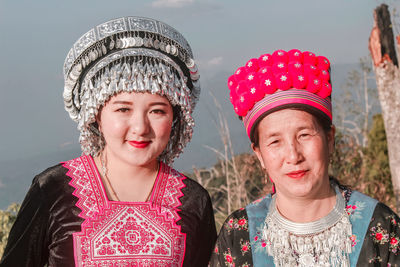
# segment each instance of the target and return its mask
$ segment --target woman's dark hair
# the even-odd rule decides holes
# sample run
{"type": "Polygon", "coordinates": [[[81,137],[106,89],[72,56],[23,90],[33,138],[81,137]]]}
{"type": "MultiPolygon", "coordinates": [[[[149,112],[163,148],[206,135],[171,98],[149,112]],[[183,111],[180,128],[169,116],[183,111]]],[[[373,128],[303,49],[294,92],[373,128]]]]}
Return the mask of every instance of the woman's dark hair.
{"type": "Polygon", "coordinates": [[[317,109],[310,106],[301,105],[297,104],[291,104],[289,105],[281,106],[270,110],[266,112],[259,117],[258,117],[251,130],[250,137],[252,144],[256,147],[260,146],[259,145],[259,139],[258,126],[261,120],[273,112],[285,109],[290,109],[304,111],[309,113],[316,118],[317,122],[322,128],[325,132],[326,133],[327,133],[332,129],[332,125],[331,120],[328,116],[321,111],[317,109]]]}

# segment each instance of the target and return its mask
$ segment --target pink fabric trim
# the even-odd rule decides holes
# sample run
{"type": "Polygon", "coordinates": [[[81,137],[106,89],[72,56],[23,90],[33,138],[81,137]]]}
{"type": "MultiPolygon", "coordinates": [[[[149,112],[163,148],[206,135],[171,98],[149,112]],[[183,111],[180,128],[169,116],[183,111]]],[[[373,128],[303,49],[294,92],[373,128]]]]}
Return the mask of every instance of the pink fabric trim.
{"type": "Polygon", "coordinates": [[[71,178],[70,185],[75,188],[73,195],[77,197],[79,201],[75,204],[83,211],[79,215],[81,218],[86,219],[95,217],[100,211],[108,205],[102,189],[103,188],[99,174],[93,160],[90,156],[83,155],[83,156],[66,162],[62,165],[69,171],[65,174],[71,178]],[[96,176],[96,180],[92,178],[96,176]]]}
{"type": "Polygon", "coordinates": [[[76,205],[83,211],[78,215],[86,220],[81,227],[82,231],[74,234],[74,251],[76,266],[92,266],[92,264],[125,264],[129,263],[147,266],[182,266],[186,248],[186,234],[181,232],[181,227],[175,223],[181,219],[178,213],[178,207],[182,205],[179,198],[183,196],[182,190],[185,186],[183,180],[187,178],[163,163],[160,163],[160,167],[149,202],[122,202],[108,201],[105,190],[93,159],[89,156],[83,156],[67,162],[62,165],[68,169],[67,175],[71,178],[70,185],[75,188],[74,194],[78,199],[76,205]],[[158,244],[155,239],[157,236],[158,244]]]}
{"type": "Polygon", "coordinates": [[[256,121],[261,115],[270,110],[277,107],[288,104],[302,104],[314,107],[322,111],[332,120],[332,109],[330,100],[322,98],[315,94],[309,92],[305,90],[297,89],[289,89],[291,90],[282,91],[269,95],[267,95],[261,100],[254,105],[254,106],[243,119],[244,124],[248,137],[250,138],[251,129],[256,121]]]}

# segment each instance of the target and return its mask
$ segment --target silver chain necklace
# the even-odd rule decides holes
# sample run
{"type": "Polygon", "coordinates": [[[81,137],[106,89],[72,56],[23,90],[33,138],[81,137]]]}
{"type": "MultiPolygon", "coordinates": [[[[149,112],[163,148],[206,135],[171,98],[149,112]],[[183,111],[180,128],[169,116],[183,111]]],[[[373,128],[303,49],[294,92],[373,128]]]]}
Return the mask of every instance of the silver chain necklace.
{"type": "Polygon", "coordinates": [[[336,196],[336,204],[332,211],[324,217],[316,221],[308,223],[296,223],[288,220],[283,217],[276,208],[276,198],[274,195],[269,206],[269,212],[265,220],[263,232],[263,237],[266,241],[268,254],[274,258],[275,266],[335,266],[346,267],[350,266],[349,259],[349,255],[352,249],[351,243],[352,227],[345,208],[345,202],[337,185],[335,186],[336,196]]]}
{"type": "Polygon", "coordinates": [[[120,202],[120,200],[116,192],[113,187],[109,178],[108,179],[107,171],[108,173],[107,167],[107,163],[106,156],[103,150],[100,155],[101,160],[102,174],[104,178],[105,178],[107,182],[113,198],[119,202],[120,202]]]}

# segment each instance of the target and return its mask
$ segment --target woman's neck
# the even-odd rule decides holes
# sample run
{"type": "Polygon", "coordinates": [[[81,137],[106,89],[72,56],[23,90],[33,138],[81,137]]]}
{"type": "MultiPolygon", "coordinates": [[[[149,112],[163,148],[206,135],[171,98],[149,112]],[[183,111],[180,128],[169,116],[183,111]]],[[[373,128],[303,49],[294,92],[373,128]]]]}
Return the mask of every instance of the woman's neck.
{"type": "Polygon", "coordinates": [[[293,198],[293,197],[288,198],[284,195],[278,193],[277,191],[276,198],[276,207],[280,214],[287,219],[294,222],[301,223],[305,223],[315,221],[322,218],[330,213],[334,207],[336,203],[336,194],[334,189],[329,185],[329,187],[322,190],[318,196],[312,198],[302,197],[293,198]]]}
{"type": "Polygon", "coordinates": [[[113,179],[117,179],[122,181],[137,180],[147,180],[154,175],[156,175],[158,171],[158,162],[159,161],[155,160],[150,163],[143,166],[132,165],[126,162],[118,160],[112,159],[107,159],[107,166],[108,172],[111,177],[116,177],[113,179]]]}
{"type": "Polygon", "coordinates": [[[105,187],[109,200],[117,200],[129,202],[143,202],[147,200],[151,194],[153,186],[157,176],[159,167],[159,162],[155,160],[143,166],[132,165],[127,162],[110,157],[101,155],[94,158],[95,162],[102,177],[104,187],[105,187]],[[103,171],[103,166],[106,166],[106,172],[103,171]]]}

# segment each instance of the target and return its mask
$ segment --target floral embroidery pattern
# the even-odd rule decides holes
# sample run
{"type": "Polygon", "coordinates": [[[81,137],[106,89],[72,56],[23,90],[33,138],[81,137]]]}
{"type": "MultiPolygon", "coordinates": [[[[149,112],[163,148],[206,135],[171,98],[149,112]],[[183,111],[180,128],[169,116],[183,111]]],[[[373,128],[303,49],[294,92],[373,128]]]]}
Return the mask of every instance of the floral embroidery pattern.
{"type": "Polygon", "coordinates": [[[264,239],[262,234],[263,232],[263,230],[264,224],[261,224],[258,228],[257,226],[257,231],[253,239],[252,241],[251,239],[251,245],[253,249],[257,252],[266,252],[267,243],[264,239]]]}
{"type": "Polygon", "coordinates": [[[247,214],[245,209],[239,209],[227,219],[225,223],[220,232],[220,236],[225,236],[229,241],[232,237],[236,245],[233,247],[226,246],[226,243],[222,240],[217,240],[216,246],[213,251],[212,257],[209,266],[218,267],[222,266],[227,267],[248,267],[253,266],[251,260],[252,255],[251,250],[250,242],[248,238],[249,237],[248,226],[248,221],[247,214]]]}
{"type": "Polygon", "coordinates": [[[358,240],[357,241],[357,236],[353,234],[350,238],[352,243],[352,247],[353,247],[357,244],[358,240]]]}
{"type": "Polygon", "coordinates": [[[356,200],[355,205],[347,205],[346,208],[347,213],[350,217],[350,219],[353,223],[356,219],[362,219],[361,211],[365,208],[366,204],[366,203],[361,201],[357,201],[356,200]]]}
{"type": "Polygon", "coordinates": [[[239,230],[248,230],[248,223],[247,218],[243,217],[237,218],[230,218],[227,223],[226,225],[225,223],[225,228],[229,231],[234,230],[232,229],[239,230]]]}
{"type": "Polygon", "coordinates": [[[245,242],[242,238],[240,241],[242,255],[244,256],[246,254],[250,251],[250,243],[247,239],[245,242]]]}
{"type": "MultiPolygon", "coordinates": [[[[399,246],[400,239],[394,232],[388,233],[388,230],[384,229],[383,228],[381,224],[382,223],[377,223],[377,225],[370,228],[370,234],[372,237],[374,242],[383,245],[387,243],[389,243],[389,247],[390,251],[396,255],[399,253],[400,249],[400,244],[399,246]]],[[[396,228],[399,227],[398,223],[395,218],[394,215],[391,215],[385,218],[385,219],[389,220],[392,226],[392,227],[396,228]]]]}
{"type": "Polygon", "coordinates": [[[374,242],[382,245],[388,242],[389,240],[389,235],[386,230],[382,228],[380,223],[377,224],[377,225],[370,228],[370,235],[373,239],[374,242]]]}
{"type": "MultiPolygon", "coordinates": [[[[400,239],[394,232],[390,233],[390,249],[396,256],[400,251],[400,239]]],[[[399,228],[399,224],[396,220],[396,219],[394,215],[390,215],[385,219],[389,219],[391,224],[393,228],[397,229],[399,228]]]]}
{"type": "Polygon", "coordinates": [[[235,266],[234,261],[236,258],[237,257],[232,257],[232,255],[230,249],[228,249],[228,251],[224,253],[223,253],[225,261],[225,265],[230,267],[234,267],[235,266]]]}
{"type": "Polygon", "coordinates": [[[395,218],[394,215],[391,215],[387,217],[389,218],[392,225],[394,226],[398,226],[398,223],[395,218]]]}
{"type": "MultiPolygon", "coordinates": [[[[370,263],[375,263],[382,262],[382,258],[380,256],[376,256],[376,257],[370,259],[369,262],[370,263]]],[[[388,266],[390,266],[389,264],[388,266]]]]}
{"type": "MultiPolygon", "coordinates": [[[[375,226],[372,226],[369,230],[369,235],[372,239],[373,243],[378,244],[381,246],[388,246],[389,251],[395,255],[398,255],[400,251],[400,239],[396,232],[398,232],[399,226],[398,222],[397,222],[395,217],[392,213],[391,215],[385,217],[384,221],[388,221],[391,223],[386,227],[390,227],[390,229],[385,229],[381,222],[377,222],[375,226]]],[[[382,262],[382,258],[379,256],[375,256],[369,259],[369,263],[373,263],[382,262]]],[[[388,266],[391,266],[389,262],[388,266]]]]}
{"type": "Polygon", "coordinates": [[[400,249],[399,244],[399,237],[395,236],[395,234],[393,233],[391,234],[390,235],[390,249],[393,253],[397,255],[398,254],[400,249]]]}
{"type": "MultiPolygon", "coordinates": [[[[349,216],[350,221],[354,224],[357,219],[361,219],[363,218],[361,212],[366,207],[366,203],[361,201],[356,201],[354,205],[346,205],[346,211],[349,216]]],[[[357,235],[353,234],[350,238],[352,243],[352,247],[355,247],[359,241],[357,237],[357,235]]]]}

